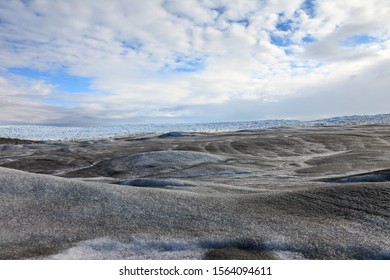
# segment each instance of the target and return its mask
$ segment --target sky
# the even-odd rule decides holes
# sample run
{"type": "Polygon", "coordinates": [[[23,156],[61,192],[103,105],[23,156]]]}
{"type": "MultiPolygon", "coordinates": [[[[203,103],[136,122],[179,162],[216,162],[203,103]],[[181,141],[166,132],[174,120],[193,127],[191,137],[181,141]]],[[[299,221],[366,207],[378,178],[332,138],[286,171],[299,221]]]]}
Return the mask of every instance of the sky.
{"type": "Polygon", "coordinates": [[[390,0],[273,0],[144,0],[82,0],[0,0],[0,124],[28,124],[86,126],[143,123],[239,121],[247,120],[290,119],[310,120],[345,115],[390,113],[390,0]]]}

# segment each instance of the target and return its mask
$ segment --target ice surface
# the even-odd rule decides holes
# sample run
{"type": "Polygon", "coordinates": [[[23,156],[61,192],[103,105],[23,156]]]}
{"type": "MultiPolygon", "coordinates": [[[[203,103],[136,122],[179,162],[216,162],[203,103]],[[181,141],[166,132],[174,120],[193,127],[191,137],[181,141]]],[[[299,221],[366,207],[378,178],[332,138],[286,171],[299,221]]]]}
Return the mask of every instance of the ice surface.
{"type": "Polygon", "coordinates": [[[138,124],[115,126],[89,127],[67,127],[45,126],[17,125],[10,125],[0,126],[0,137],[36,140],[62,140],[66,141],[71,140],[88,140],[121,137],[138,134],[161,133],[163,137],[177,137],[184,136],[189,132],[216,132],[266,128],[291,126],[295,127],[300,126],[333,126],[363,124],[390,124],[390,114],[381,114],[383,115],[365,116],[349,116],[311,121],[285,120],[244,121],[240,122],[197,123],[163,124],[138,124]]]}
{"type": "Polygon", "coordinates": [[[153,124],[135,125],[113,126],[91,127],[67,127],[45,126],[15,125],[0,126],[0,137],[36,140],[61,140],[65,141],[72,140],[89,140],[109,138],[120,137],[139,134],[163,134],[162,137],[175,137],[184,136],[189,132],[212,132],[233,131],[241,129],[251,129],[272,127],[285,126],[290,126],[301,122],[284,120],[280,121],[276,120],[271,121],[259,121],[237,122],[204,123],[182,124],[153,124]]]}
{"type": "Polygon", "coordinates": [[[57,259],[141,259],[217,259],[232,258],[269,259],[390,259],[390,187],[386,179],[390,164],[390,125],[354,126],[324,127],[320,127],[284,128],[223,133],[190,133],[191,136],[163,138],[154,136],[144,140],[135,137],[112,140],[68,142],[16,143],[13,148],[5,138],[0,158],[0,259],[52,258],[57,259]],[[348,181],[340,184],[339,179],[348,181]]]}

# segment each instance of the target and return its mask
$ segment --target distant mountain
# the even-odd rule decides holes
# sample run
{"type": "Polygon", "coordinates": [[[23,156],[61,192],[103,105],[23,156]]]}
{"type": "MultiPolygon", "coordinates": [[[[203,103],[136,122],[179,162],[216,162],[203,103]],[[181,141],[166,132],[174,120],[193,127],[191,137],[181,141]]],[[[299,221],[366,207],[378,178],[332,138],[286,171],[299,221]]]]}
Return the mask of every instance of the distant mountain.
{"type": "Polygon", "coordinates": [[[390,114],[378,114],[376,115],[362,115],[342,116],[336,117],[317,120],[305,122],[304,123],[310,126],[310,125],[319,126],[328,126],[353,125],[376,124],[390,124],[390,114]]]}

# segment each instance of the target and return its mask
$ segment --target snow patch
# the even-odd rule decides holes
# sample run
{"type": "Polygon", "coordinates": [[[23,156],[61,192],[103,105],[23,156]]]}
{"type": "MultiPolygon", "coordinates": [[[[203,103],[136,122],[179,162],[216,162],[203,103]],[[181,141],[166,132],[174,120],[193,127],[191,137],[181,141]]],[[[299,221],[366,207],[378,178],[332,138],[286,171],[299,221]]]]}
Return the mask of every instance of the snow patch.
{"type": "Polygon", "coordinates": [[[274,242],[268,243],[264,243],[260,241],[250,240],[220,240],[216,239],[188,240],[156,240],[134,239],[127,242],[122,242],[106,238],[99,238],[97,239],[87,240],[79,243],[73,247],[57,254],[46,257],[46,259],[62,259],[71,260],[92,259],[96,260],[121,259],[202,259],[206,252],[211,249],[236,248],[243,250],[264,250],[282,259],[305,259],[301,253],[283,249],[287,244],[277,244],[274,242]]]}
{"type": "Polygon", "coordinates": [[[46,257],[49,259],[62,259],[71,260],[92,259],[96,260],[123,259],[200,259],[205,251],[194,242],[192,242],[173,240],[161,240],[149,241],[140,239],[136,239],[128,243],[121,242],[104,238],[99,238],[78,243],[77,245],[58,254],[46,257]]]}

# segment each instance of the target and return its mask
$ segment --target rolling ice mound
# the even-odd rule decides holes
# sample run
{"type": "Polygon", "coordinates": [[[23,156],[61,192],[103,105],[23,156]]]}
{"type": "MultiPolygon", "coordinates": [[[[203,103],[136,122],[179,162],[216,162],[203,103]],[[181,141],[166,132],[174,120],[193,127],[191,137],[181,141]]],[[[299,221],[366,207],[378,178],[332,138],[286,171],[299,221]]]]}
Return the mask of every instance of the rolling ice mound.
{"type": "Polygon", "coordinates": [[[123,157],[113,160],[111,164],[114,170],[123,170],[124,167],[131,168],[137,168],[156,167],[160,166],[167,167],[188,166],[207,163],[214,163],[221,162],[227,160],[224,157],[208,153],[192,151],[184,151],[171,150],[167,151],[161,151],[147,152],[135,154],[123,157]]]}
{"type": "Polygon", "coordinates": [[[157,137],[160,138],[165,138],[178,137],[191,136],[191,134],[183,132],[177,131],[172,131],[167,133],[166,133],[159,136],[157,137]]]}

